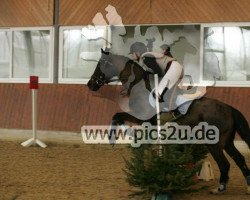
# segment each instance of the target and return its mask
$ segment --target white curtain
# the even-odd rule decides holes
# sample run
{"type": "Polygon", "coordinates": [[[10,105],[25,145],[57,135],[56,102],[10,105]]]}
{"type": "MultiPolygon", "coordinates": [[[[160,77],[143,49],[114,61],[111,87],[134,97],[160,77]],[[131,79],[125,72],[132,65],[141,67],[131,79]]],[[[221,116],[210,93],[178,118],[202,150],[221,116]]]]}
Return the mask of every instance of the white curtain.
{"type": "Polygon", "coordinates": [[[42,78],[49,78],[49,71],[50,49],[50,32],[47,30],[41,30],[37,31],[35,30],[33,31],[14,31],[13,44],[13,78],[26,78],[32,75],[36,75],[42,78]]]}
{"type": "Polygon", "coordinates": [[[10,57],[10,32],[4,31],[0,31],[0,78],[7,78],[9,77],[10,57]]]}
{"type": "MultiPolygon", "coordinates": [[[[63,78],[74,78],[72,79],[88,78],[92,75],[96,67],[97,63],[97,62],[92,61],[93,59],[91,55],[94,54],[94,58],[95,60],[99,60],[101,52],[101,48],[103,48],[105,42],[102,38],[94,39],[89,39],[85,37],[80,33],[82,33],[82,29],[71,29],[73,30],[68,29],[63,31],[63,78]],[[86,59],[89,59],[90,61],[83,60],[83,56],[85,60],[86,59]]],[[[87,28],[86,26],[85,29],[87,28]]]]}

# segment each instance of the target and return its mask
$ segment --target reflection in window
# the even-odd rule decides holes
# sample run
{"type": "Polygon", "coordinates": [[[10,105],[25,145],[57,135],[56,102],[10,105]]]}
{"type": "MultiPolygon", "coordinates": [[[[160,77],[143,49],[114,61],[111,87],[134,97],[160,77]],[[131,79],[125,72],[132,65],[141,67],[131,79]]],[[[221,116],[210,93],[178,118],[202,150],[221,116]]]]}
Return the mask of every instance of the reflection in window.
{"type": "Polygon", "coordinates": [[[10,32],[6,31],[0,31],[0,78],[7,78],[9,77],[10,59],[10,32]]]}
{"type": "Polygon", "coordinates": [[[106,28],[104,27],[93,28],[83,27],[85,28],[73,29],[63,29],[63,53],[62,58],[63,56],[62,71],[62,78],[70,78],[74,79],[89,78],[93,73],[97,64],[96,60],[99,60],[101,53],[101,48],[105,47],[106,39],[105,41],[106,33],[106,28]]]}
{"type": "Polygon", "coordinates": [[[160,47],[164,44],[169,45],[171,49],[171,53],[176,60],[184,66],[184,70],[185,74],[191,76],[194,83],[199,83],[200,71],[200,26],[198,25],[138,25],[136,26],[115,26],[111,28],[112,38],[111,36],[112,46],[112,52],[129,57],[130,47],[134,42],[142,42],[148,47],[148,51],[158,52],[158,53],[162,51],[160,47]]]}
{"type": "Polygon", "coordinates": [[[0,29],[0,82],[23,82],[27,83],[29,80],[29,76],[34,75],[39,76],[42,83],[49,82],[53,82],[53,29],[49,27],[33,28],[18,28],[0,29]]]}
{"type": "Polygon", "coordinates": [[[203,80],[212,80],[214,76],[217,80],[226,81],[250,81],[250,27],[206,27],[204,30],[204,56],[203,63],[204,61],[203,80]]]}
{"type": "Polygon", "coordinates": [[[198,25],[148,25],[126,26],[120,26],[90,26],[75,28],[61,27],[61,31],[63,39],[61,44],[63,48],[60,54],[60,72],[61,70],[60,78],[61,78],[60,82],[77,82],[82,83],[82,79],[89,79],[92,74],[101,55],[100,48],[106,47],[112,47],[110,51],[115,54],[121,55],[129,57],[130,47],[134,42],[142,42],[147,45],[149,51],[161,52],[160,45],[167,44],[171,46],[173,56],[185,67],[185,74],[192,75],[193,81],[197,83],[199,81],[200,71],[200,26],[198,25]]]}
{"type": "Polygon", "coordinates": [[[49,70],[50,48],[50,30],[43,30],[35,31],[37,30],[31,31],[14,31],[13,44],[13,78],[21,78],[28,77],[31,75],[37,75],[42,78],[49,78],[49,70]]]}

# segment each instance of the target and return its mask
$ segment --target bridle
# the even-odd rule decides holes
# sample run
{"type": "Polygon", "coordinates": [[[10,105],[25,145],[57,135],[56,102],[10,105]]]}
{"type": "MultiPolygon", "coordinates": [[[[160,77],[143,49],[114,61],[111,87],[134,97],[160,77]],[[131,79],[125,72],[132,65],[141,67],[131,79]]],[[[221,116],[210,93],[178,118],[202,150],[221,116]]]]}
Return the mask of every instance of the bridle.
{"type": "MultiPolygon", "coordinates": [[[[99,86],[104,86],[102,85],[107,84],[113,82],[119,81],[119,79],[111,79],[107,80],[104,73],[102,72],[100,72],[99,76],[94,75],[94,74],[92,75],[90,80],[91,80],[97,84],[99,86]]],[[[113,65],[113,63],[106,59],[102,58],[98,61],[104,61],[104,66],[105,68],[107,64],[112,65],[113,65]]]]}
{"type": "Polygon", "coordinates": [[[105,78],[105,74],[103,73],[102,72],[98,78],[98,76],[92,75],[90,80],[94,82],[98,85],[101,86],[107,83],[107,80],[105,78]]]}

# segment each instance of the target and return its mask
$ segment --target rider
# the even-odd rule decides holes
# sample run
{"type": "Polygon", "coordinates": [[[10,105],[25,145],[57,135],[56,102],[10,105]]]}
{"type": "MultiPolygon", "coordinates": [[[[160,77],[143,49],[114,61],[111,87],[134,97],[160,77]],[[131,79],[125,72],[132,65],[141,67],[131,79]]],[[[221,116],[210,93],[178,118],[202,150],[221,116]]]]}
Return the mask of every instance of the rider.
{"type": "Polygon", "coordinates": [[[161,53],[165,55],[173,58],[173,57],[170,51],[170,46],[166,44],[164,44],[159,47],[162,49],[161,53]]]}
{"type": "Polygon", "coordinates": [[[138,62],[145,70],[150,72],[156,74],[162,78],[159,84],[157,97],[158,96],[160,102],[166,101],[169,111],[174,110],[176,111],[175,114],[180,115],[177,109],[175,110],[176,106],[173,109],[173,102],[175,103],[178,93],[178,89],[176,89],[178,85],[183,77],[183,68],[172,56],[170,52],[170,47],[167,45],[161,45],[163,52],[161,53],[148,52],[145,44],[141,42],[136,42],[131,45],[130,50],[130,54],[132,54],[132,59],[138,62]],[[164,95],[164,100],[162,99],[164,95]],[[166,93],[166,98],[165,96],[166,93]]]}
{"type": "Polygon", "coordinates": [[[160,76],[162,76],[162,71],[160,67],[156,62],[156,60],[154,56],[149,54],[147,48],[145,44],[141,42],[136,42],[132,44],[130,48],[130,53],[128,54],[132,54],[132,59],[136,61],[147,71],[158,74],[160,76]]]}

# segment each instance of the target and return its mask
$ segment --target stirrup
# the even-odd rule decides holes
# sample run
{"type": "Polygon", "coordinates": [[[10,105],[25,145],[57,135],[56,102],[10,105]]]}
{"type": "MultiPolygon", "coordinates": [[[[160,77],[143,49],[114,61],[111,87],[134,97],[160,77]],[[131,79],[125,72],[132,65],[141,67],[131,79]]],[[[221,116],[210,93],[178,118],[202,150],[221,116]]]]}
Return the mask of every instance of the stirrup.
{"type": "Polygon", "coordinates": [[[177,109],[177,111],[175,110],[170,112],[172,113],[171,114],[173,118],[172,117],[171,121],[175,121],[183,116],[177,109]]]}

